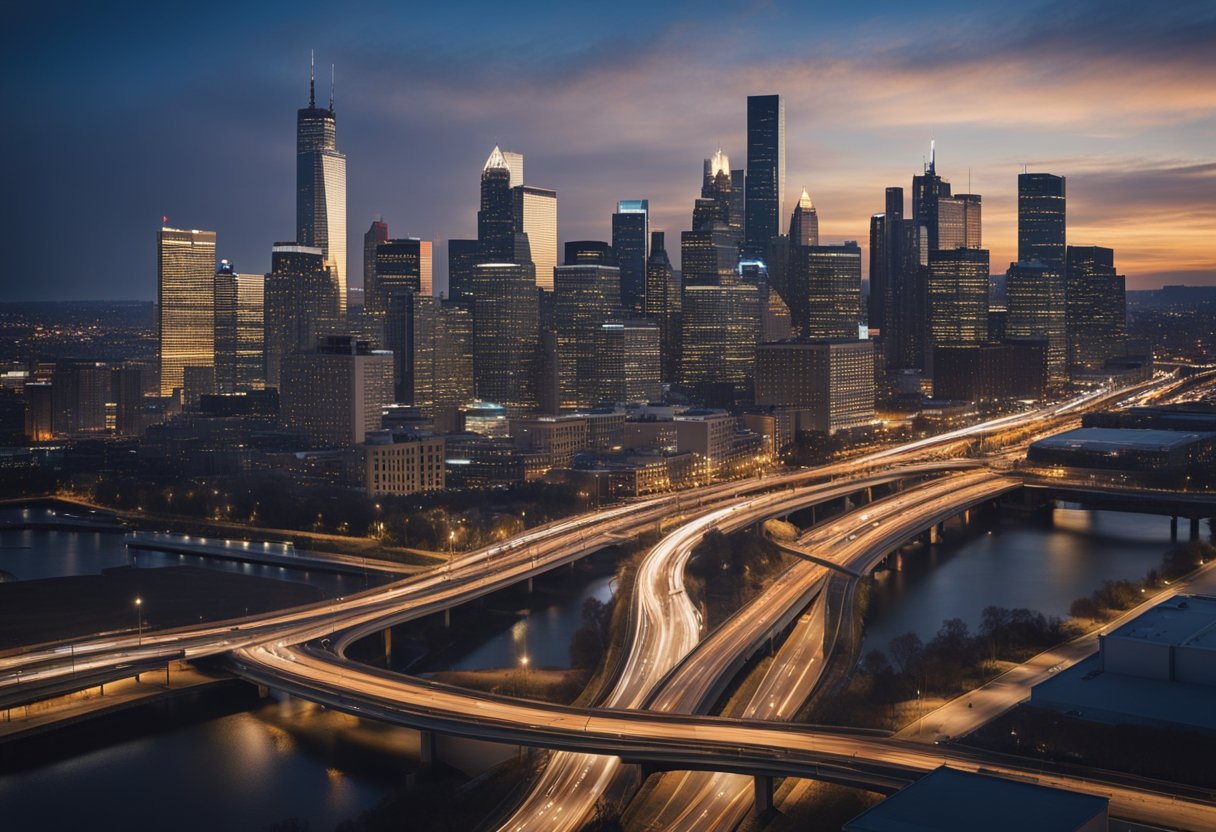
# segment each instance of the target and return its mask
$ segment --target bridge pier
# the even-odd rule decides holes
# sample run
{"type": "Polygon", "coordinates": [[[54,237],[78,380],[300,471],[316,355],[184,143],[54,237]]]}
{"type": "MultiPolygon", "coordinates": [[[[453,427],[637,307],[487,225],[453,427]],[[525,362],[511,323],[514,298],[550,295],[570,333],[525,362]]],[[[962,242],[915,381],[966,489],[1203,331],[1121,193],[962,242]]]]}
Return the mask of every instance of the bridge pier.
{"type": "Polygon", "coordinates": [[[894,571],[901,572],[903,564],[902,554],[902,550],[897,550],[893,553],[894,557],[894,571]]]}
{"type": "Polygon", "coordinates": [[[444,608],[444,628],[450,628],[451,624],[451,608],[444,608]]]}
{"type": "Polygon", "coordinates": [[[1171,516],[1170,525],[1170,531],[1171,541],[1177,542],[1178,538],[1178,517],[1176,516],[1171,516]]]}
{"type": "Polygon", "coordinates": [[[867,504],[873,503],[873,486],[867,486],[865,490],[867,504]]]}
{"type": "Polygon", "coordinates": [[[434,764],[435,754],[435,735],[433,731],[423,730],[419,732],[419,754],[420,764],[424,767],[429,767],[434,764]]]}
{"type": "Polygon", "coordinates": [[[757,775],[754,779],[754,809],[756,814],[762,817],[771,813],[774,808],[774,793],[773,776],[757,775]]]}
{"type": "Polygon", "coordinates": [[[260,684],[256,686],[259,698],[264,699],[269,698],[269,688],[265,685],[260,684]]]}
{"type": "Polygon", "coordinates": [[[383,638],[384,656],[386,667],[391,665],[392,649],[392,643],[391,628],[386,628],[383,632],[383,638]]]}
{"type": "Polygon", "coordinates": [[[942,536],[942,523],[937,523],[930,526],[929,533],[929,540],[930,544],[937,544],[941,542],[942,536]]]}
{"type": "Polygon", "coordinates": [[[527,580],[527,592],[532,595],[534,588],[534,580],[533,576],[529,576],[527,580]]]}
{"type": "Polygon", "coordinates": [[[1200,539],[1200,521],[1198,517],[1192,517],[1190,520],[1190,533],[1189,538],[1190,542],[1198,542],[1200,539]]]}

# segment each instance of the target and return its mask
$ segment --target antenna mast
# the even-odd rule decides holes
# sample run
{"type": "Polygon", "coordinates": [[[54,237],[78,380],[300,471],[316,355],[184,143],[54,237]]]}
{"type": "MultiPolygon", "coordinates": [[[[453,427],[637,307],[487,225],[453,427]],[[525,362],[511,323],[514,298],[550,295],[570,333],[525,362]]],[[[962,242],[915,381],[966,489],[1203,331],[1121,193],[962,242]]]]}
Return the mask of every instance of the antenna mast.
{"type": "Polygon", "coordinates": [[[315,50],[310,50],[310,90],[309,107],[311,108],[315,107],[315,50]]]}

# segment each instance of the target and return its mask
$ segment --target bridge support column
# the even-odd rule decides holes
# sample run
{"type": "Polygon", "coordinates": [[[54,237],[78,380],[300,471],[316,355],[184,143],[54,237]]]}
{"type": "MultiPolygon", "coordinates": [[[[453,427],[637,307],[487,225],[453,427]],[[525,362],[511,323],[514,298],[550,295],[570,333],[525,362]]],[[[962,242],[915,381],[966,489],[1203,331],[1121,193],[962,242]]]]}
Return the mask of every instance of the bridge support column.
{"type": "Polygon", "coordinates": [[[1171,541],[1177,542],[1178,538],[1178,516],[1171,516],[1170,525],[1171,541]]]}
{"type": "Polygon", "coordinates": [[[929,540],[930,544],[937,544],[941,542],[941,524],[934,524],[930,526],[929,533],[929,540]]]}
{"type": "Polygon", "coordinates": [[[867,504],[873,502],[873,486],[867,486],[865,490],[867,504]]]}
{"type": "Polygon", "coordinates": [[[754,779],[754,811],[759,816],[765,816],[772,812],[774,808],[773,802],[774,794],[773,778],[769,776],[757,775],[754,779]]]}
{"type": "Polygon", "coordinates": [[[1190,531],[1189,540],[1192,542],[1198,542],[1200,538],[1200,521],[1198,517],[1192,517],[1190,520],[1190,531]]]}
{"type": "Polygon", "coordinates": [[[894,565],[894,570],[898,572],[902,571],[902,551],[898,550],[893,553],[894,565]]]}
{"type": "Polygon", "coordinates": [[[386,666],[391,665],[392,649],[392,641],[391,628],[386,628],[383,632],[383,637],[384,657],[386,666]]]}
{"type": "Polygon", "coordinates": [[[529,594],[532,594],[534,589],[534,579],[531,575],[527,580],[527,590],[529,594]]]}
{"type": "Polygon", "coordinates": [[[435,748],[435,737],[434,732],[424,730],[419,732],[419,752],[420,764],[424,767],[429,767],[434,764],[435,748]]]}
{"type": "Polygon", "coordinates": [[[258,696],[263,699],[268,698],[269,694],[269,688],[265,685],[258,684],[257,688],[258,696]]]}
{"type": "Polygon", "coordinates": [[[451,624],[451,608],[444,608],[444,628],[450,628],[451,624]]]}
{"type": "Polygon", "coordinates": [[[969,525],[971,521],[971,509],[965,509],[962,514],[963,527],[965,527],[969,525]]]}

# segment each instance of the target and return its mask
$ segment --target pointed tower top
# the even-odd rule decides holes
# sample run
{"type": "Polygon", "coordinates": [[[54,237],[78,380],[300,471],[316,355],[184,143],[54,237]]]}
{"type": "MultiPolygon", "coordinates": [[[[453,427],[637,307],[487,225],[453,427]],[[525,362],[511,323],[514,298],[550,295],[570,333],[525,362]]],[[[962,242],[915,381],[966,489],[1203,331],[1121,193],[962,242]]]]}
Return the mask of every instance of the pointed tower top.
{"type": "Polygon", "coordinates": [[[931,175],[935,175],[935,139],[931,139],[929,163],[928,162],[927,172],[931,175]]]}
{"type": "Polygon", "coordinates": [[[334,110],[334,101],[335,79],[335,65],[331,63],[331,90],[329,102],[329,110],[332,114],[334,110]]]}
{"type": "Polygon", "coordinates": [[[805,211],[811,211],[815,210],[811,197],[805,187],[802,190],[801,196],[798,203],[798,207],[805,211]]]}
{"type": "Polygon", "coordinates": [[[720,146],[715,154],[711,157],[710,164],[710,176],[715,177],[720,173],[725,173],[730,176],[730,164],[728,156],[723,152],[720,146]]]}
{"type": "Polygon", "coordinates": [[[482,171],[494,168],[509,169],[508,165],[503,154],[498,145],[495,145],[484,166],[482,171]]]}
{"type": "Polygon", "coordinates": [[[315,105],[315,51],[310,49],[310,84],[309,107],[314,109],[315,105]]]}

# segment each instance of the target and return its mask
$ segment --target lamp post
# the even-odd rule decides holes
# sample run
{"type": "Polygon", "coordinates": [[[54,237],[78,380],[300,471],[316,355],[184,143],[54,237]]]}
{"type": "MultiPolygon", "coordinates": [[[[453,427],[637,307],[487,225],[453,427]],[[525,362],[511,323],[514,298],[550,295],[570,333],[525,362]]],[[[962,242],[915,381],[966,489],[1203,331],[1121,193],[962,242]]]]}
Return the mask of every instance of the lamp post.
{"type": "Polygon", "coordinates": [[[520,662],[523,671],[524,685],[523,695],[526,697],[528,694],[528,676],[529,658],[526,654],[521,657],[520,662]]]}
{"type": "Polygon", "coordinates": [[[137,596],[134,601],[137,611],[137,640],[138,646],[142,646],[142,597],[137,596]]]}

